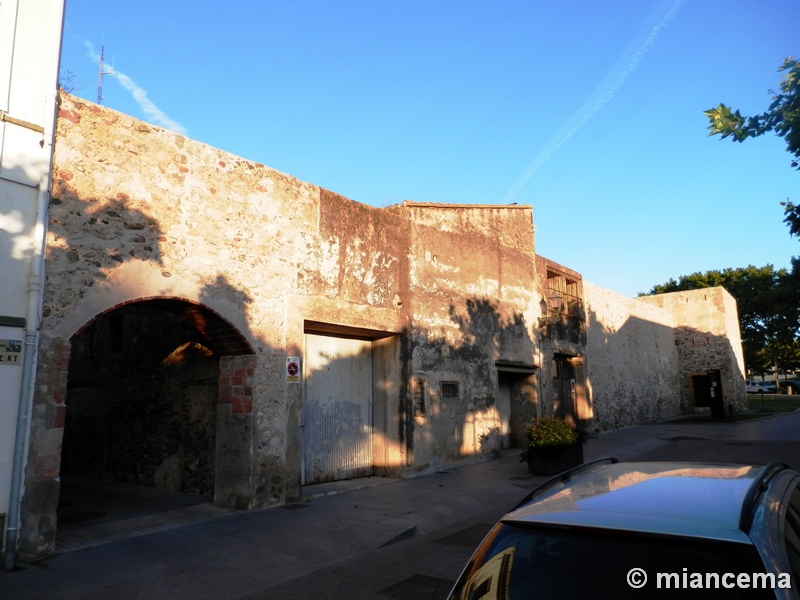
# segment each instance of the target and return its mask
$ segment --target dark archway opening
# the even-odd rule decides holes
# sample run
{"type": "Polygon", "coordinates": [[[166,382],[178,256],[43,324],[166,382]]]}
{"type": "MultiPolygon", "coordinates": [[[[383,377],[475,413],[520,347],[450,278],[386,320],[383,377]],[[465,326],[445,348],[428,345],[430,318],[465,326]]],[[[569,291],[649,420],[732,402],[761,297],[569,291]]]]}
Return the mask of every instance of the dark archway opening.
{"type": "Polygon", "coordinates": [[[59,531],[111,521],[213,501],[215,486],[216,425],[221,356],[253,353],[243,334],[214,312],[202,306],[175,299],[154,299],[125,304],[99,316],[72,337],[66,403],[66,412],[61,465],[61,486],[58,511],[59,531]]]}

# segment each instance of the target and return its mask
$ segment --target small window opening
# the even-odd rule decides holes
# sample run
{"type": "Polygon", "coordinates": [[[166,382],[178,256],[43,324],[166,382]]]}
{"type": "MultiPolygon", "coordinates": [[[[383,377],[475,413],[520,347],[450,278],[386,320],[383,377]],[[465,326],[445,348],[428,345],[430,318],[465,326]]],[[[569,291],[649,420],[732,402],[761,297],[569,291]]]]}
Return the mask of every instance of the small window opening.
{"type": "Polygon", "coordinates": [[[456,382],[441,382],[441,397],[444,398],[456,399],[459,398],[459,384],[456,382]]]}

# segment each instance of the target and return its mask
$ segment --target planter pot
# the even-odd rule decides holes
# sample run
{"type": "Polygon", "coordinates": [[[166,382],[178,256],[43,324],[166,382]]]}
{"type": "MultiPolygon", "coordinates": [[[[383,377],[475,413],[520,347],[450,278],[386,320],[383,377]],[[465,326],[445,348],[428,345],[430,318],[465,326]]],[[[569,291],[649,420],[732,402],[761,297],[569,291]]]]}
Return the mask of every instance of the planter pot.
{"type": "Polygon", "coordinates": [[[528,466],[530,474],[543,475],[553,475],[564,471],[584,463],[583,454],[583,448],[582,444],[573,444],[575,445],[549,447],[545,448],[532,448],[528,450],[527,455],[528,466]]]}

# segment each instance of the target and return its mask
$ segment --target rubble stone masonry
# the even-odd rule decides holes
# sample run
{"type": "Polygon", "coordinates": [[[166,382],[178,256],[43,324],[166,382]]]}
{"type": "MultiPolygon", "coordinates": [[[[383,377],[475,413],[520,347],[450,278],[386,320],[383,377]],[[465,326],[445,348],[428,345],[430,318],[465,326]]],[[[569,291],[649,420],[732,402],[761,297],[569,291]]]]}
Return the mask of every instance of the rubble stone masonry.
{"type": "MultiPolygon", "coordinates": [[[[308,340],[321,336],[366,342],[369,357],[371,469],[380,474],[409,475],[488,456],[523,438],[529,418],[554,411],[553,364],[561,360],[575,376],[557,381],[562,394],[571,387],[579,397],[572,409],[581,423],[599,430],[672,416],[692,409],[691,377],[708,369],[721,369],[726,400],[735,409],[745,402],[735,301],[722,289],[630,300],[583,282],[582,314],[574,316],[564,337],[548,311],[546,260],[537,273],[531,206],[449,205],[409,202],[381,209],[364,205],[293,177],[62,92],[57,127],[46,251],[46,285],[22,517],[20,556],[38,559],[54,552],[61,463],[91,455],[96,447],[99,470],[173,489],[212,491],[216,505],[245,510],[281,504],[299,497],[304,470],[304,373],[288,372],[290,360],[303,358],[308,340]],[[91,421],[75,426],[78,445],[63,436],[70,418],[83,415],[114,417],[108,436],[121,438],[125,418],[146,433],[147,457],[122,452],[93,434],[91,421]],[[164,423],[142,423],[151,413],[164,423]]],[[[559,407],[573,406],[562,396],[559,407]]]]}

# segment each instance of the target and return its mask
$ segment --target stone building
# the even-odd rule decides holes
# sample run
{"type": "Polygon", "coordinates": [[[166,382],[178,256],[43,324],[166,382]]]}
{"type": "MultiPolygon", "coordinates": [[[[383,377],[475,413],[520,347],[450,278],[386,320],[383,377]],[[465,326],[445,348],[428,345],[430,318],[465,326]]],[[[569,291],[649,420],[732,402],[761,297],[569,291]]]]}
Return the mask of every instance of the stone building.
{"type": "Polygon", "coordinates": [[[55,551],[60,474],[77,474],[209,494],[217,505],[246,510],[280,504],[299,497],[303,485],[374,474],[407,476],[486,457],[519,443],[531,417],[557,413],[592,431],[673,416],[693,409],[692,378],[718,368],[727,404],[734,409],[745,401],[735,304],[725,290],[632,301],[584,282],[580,274],[535,254],[532,210],[529,206],[453,205],[407,202],[385,208],[369,207],[292,177],[63,93],[57,124],[47,243],[47,279],[22,514],[21,555],[39,558],[55,551]]]}

